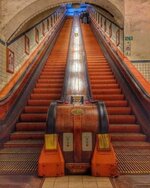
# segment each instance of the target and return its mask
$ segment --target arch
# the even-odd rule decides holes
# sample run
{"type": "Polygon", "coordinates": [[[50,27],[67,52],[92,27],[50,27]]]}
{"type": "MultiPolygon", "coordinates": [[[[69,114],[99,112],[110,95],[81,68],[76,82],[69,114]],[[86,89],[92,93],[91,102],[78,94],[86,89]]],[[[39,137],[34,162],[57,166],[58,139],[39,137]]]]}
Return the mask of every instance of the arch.
{"type": "MultiPolygon", "coordinates": [[[[14,38],[24,25],[36,16],[41,13],[45,11],[61,5],[63,4],[70,3],[81,3],[81,0],[72,0],[74,1],[68,0],[43,0],[32,0],[30,4],[28,4],[22,8],[21,6],[17,6],[17,1],[16,4],[14,7],[8,7],[8,9],[6,9],[12,13],[12,14],[9,20],[4,24],[3,23],[3,27],[1,30],[1,34],[5,39],[5,41],[9,41],[14,38]]],[[[114,16],[119,25],[123,25],[123,1],[117,0],[87,0],[83,2],[90,3],[91,3],[101,7],[112,13],[113,13],[114,16]]],[[[24,1],[26,0],[21,0],[24,1]]]]}

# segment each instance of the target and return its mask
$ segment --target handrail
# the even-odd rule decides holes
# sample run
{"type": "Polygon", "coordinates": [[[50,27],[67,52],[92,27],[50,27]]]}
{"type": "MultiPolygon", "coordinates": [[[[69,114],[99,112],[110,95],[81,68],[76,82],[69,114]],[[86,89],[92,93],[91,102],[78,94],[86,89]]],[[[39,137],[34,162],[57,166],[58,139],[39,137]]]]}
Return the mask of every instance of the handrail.
{"type": "Polygon", "coordinates": [[[117,54],[116,53],[117,57],[118,59],[119,57],[120,62],[121,60],[122,65],[125,70],[126,73],[128,74],[129,78],[133,80],[134,84],[137,88],[139,90],[145,95],[146,95],[146,97],[150,99],[150,94],[144,89],[142,85],[137,79],[134,75],[135,74],[130,73],[132,72],[130,71],[125,63],[123,63],[123,61],[119,55],[117,54]]]}
{"type": "Polygon", "coordinates": [[[4,114],[3,111],[2,110],[2,114],[0,113],[1,116],[3,113],[4,115],[0,121],[0,140],[3,141],[8,138],[9,134],[14,128],[14,126],[18,120],[19,117],[27,101],[32,89],[34,88],[35,84],[40,73],[45,63],[46,62],[50,52],[51,52],[53,46],[56,41],[56,37],[57,38],[61,28],[62,28],[64,21],[63,19],[62,25],[61,23],[55,33],[54,37],[50,40],[50,44],[49,41],[45,48],[44,53],[43,52],[41,58],[39,58],[39,62],[34,70],[34,74],[32,73],[24,85],[22,89],[21,87],[21,92],[19,92],[17,97],[14,98],[16,99],[12,101],[10,97],[11,106],[10,104],[8,109],[8,105],[6,106],[4,106],[4,114]],[[14,107],[15,104],[15,109],[14,107]],[[32,74],[32,78],[31,76],[32,74]]]}
{"type": "MultiPolygon", "coordinates": [[[[30,71],[32,67],[33,63],[34,64],[36,60],[36,58],[39,58],[37,56],[35,57],[34,58],[27,68],[20,77],[17,81],[15,85],[13,85],[15,86],[11,88],[7,95],[1,98],[0,99],[0,104],[10,97],[11,95],[15,93],[15,92],[18,88],[20,84],[21,82],[22,84],[22,81],[25,77],[30,71]]],[[[38,55],[42,50],[42,49],[36,54],[38,55]]]]}
{"type": "Polygon", "coordinates": [[[99,127],[99,133],[102,134],[107,134],[109,131],[109,123],[107,111],[105,104],[103,101],[97,101],[97,106],[99,117],[100,126],[99,127]]]}
{"type": "Polygon", "coordinates": [[[101,134],[107,134],[109,131],[109,123],[107,111],[105,104],[103,101],[98,101],[97,104],[98,111],[99,115],[99,119],[100,123],[99,132],[101,134]]]}
{"type": "Polygon", "coordinates": [[[109,120],[107,111],[106,106],[104,101],[100,101],[92,100],[90,102],[97,105],[98,112],[99,122],[99,126],[98,133],[103,134],[108,134],[109,132],[109,120]]]}
{"type": "MultiPolygon", "coordinates": [[[[145,90],[141,84],[132,73],[127,66],[123,61],[123,60],[118,54],[116,50],[115,52],[117,53],[114,53],[114,51],[115,49],[110,48],[111,54],[112,52],[115,57],[118,62],[119,60],[119,63],[122,67],[124,72],[126,72],[127,76],[133,81],[133,83],[139,92],[144,96],[148,98],[149,101],[150,99],[150,94],[145,90]]],[[[105,41],[105,47],[106,45],[109,46],[106,42],[106,41],[103,35],[100,33],[102,31],[98,30],[95,26],[95,28],[99,33],[103,39],[104,43],[105,41]]],[[[93,24],[94,26],[94,21],[93,24]]]]}
{"type": "MultiPolygon", "coordinates": [[[[13,88],[11,88],[11,89],[6,96],[5,96],[1,98],[0,99],[0,105],[1,105],[11,96],[15,93],[20,85],[20,82],[21,84],[23,80],[30,71],[31,70],[33,65],[35,62],[35,61],[40,57],[36,56],[32,59],[32,64],[31,62],[27,68],[20,77],[17,81],[13,88]]],[[[39,55],[43,50],[43,48],[42,48],[38,51],[37,55],[39,55]]],[[[60,24],[61,25],[61,24],[63,20],[62,19],[59,25],[57,25],[57,28],[60,24]]],[[[49,37],[52,38],[53,38],[54,33],[49,37]]],[[[47,41],[44,43],[45,44],[47,41]]]]}
{"type": "Polygon", "coordinates": [[[55,134],[56,130],[55,122],[56,120],[56,113],[57,101],[52,101],[50,104],[47,115],[46,124],[46,134],[55,134]]]}

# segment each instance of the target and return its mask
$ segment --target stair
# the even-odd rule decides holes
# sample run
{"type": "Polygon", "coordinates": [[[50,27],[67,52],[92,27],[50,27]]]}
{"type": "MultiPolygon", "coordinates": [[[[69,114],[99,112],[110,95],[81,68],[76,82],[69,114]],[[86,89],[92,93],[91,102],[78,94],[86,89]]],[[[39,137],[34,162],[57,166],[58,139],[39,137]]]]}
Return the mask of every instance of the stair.
{"type": "Polygon", "coordinates": [[[65,23],[61,31],[53,49],[43,69],[31,94],[26,106],[24,108],[23,112],[22,112],[18,121],[16,124],[16,131],[10,134],[10,140],[4,143],[4,148],[0,150],[1,155],[0,160],[0,174],[36,174],[37,170],[38,164],[37,165],[39,155],[41,151],[43,144],[43,140],[45,132],[47,112],[51,101],[58,100],[60,99],[63,85],[67,55],[69,43],[69,39],[71,30],[72,20],[68,19],[65,23]],[[10,160],[13,156],[17,160],[10,160]],[[20,160],[16,158],[21,157],[20,160]],[[5,165],[5,168],[2,166],[5,165]]]}
{"type": "MultiPolygon", "coordinates": [[[[84,41],[87,58],[88,67],[88,71],[91,87],[92,92],[92,96],[94,100],[101,100],[105,102],[108,113],[109,123],[109,130],[114,148],[117,155],[119,166],[119,170],[121,174],[133,174],[144,173],[150,173],[150,166],[147,171],[144,168],[145,161],[142,161],[141,157],[138,166],[138,159],[137,155],[139,152],[144,153],[145,151],[145,159],[148,152],[147,151],[150,147],[150,143],[146,142],[146,136],[141,132],[141,128],[134,113],[133,113],[132,109],[123,92],[122,91],[120,86],[109,64],[103,54],[103,53],[90,28],[88,25],[82,25],[83,39],[84,41]],[[123,159],[121,149],[124,149],[123,154],[124,158],[123,159]],[[124,163],[125,158],[127,158],[126,163],[124,163]],[[133,161],[134,167],[130,162],[133,161]],[[143,165],[143,169],[142,167],[141,163],[143,165]],[[137,168],[139,169],[137,172],[137,168]]],[[[150,160],[147,160],[147,164],[150,164],[150,160]]],[[[148,155],[150,157],[150,150],[148,155]]]]}

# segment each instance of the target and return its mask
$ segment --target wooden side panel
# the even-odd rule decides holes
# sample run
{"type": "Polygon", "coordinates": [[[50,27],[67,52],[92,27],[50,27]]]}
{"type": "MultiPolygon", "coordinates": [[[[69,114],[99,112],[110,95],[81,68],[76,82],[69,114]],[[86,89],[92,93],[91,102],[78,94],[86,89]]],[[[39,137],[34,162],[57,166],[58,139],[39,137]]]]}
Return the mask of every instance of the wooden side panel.
{"type": "Polygon", "coordinates": [[[63,152],[64,158],[66,163],[90,163],[91,159],[95,146],[95,138],[96,134],[98,131],[99,121],[98,117],[97,106],[93,104],[89,104],[87,105],[61,105],[57,106],[56,123],[56,130],[59,135],[59,140],[61,148],[63,152]],[[70,136],[70,139],[68,135],[68,146],[70,149],[72,144],[73,146],[72,151],[68,150],[69,151],[65,151],[64,146],[64,133],[66,136],[68,132],[70,136]]]}

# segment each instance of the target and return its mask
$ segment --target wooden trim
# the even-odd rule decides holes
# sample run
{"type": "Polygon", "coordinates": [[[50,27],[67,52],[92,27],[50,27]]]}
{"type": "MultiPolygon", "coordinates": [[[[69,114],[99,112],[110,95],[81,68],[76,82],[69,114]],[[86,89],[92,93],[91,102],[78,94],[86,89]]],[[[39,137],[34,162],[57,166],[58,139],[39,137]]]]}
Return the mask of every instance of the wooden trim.
{"type": "Polygon", "coordinates": [[[42,35],[45,36],[45,24],[46,23],[42,22],[42,35]]]}
{"type": "Polygon", "coordinates": [[[103,17],[101,15],[101,29],[103,26],[103,17]]]}
{"type": "Polygon", "coordinates": [[[26,34],[24,37],[25,51],[25,52],[28,56],[30,53],[30,40],[28,36],[26,34]]]}
{"type": "Polygon", "coordinates": [[[119,28],[116,32],[116,46],[119,46],[120,44],[120,30],[119,28]]]}
{"type": "Polygon", "coordinates": [[[111,39],[112,35],[112,23],[110,23],[109,28],[109,36],[111,39]]]}
{"type": "Polygon", "coordinates": [[[51,27],[53,27],[53,15],[51,15],[51,27]]]}
{"type": "Polygon", "coordinates": [[[35,41],[38,45],[39,41],[39,31],[36,27],[35,29],[35,41]]]}
{"type": "Polygon", "coordinates": [[[15,57],[15,55],[13,51],[8,48],[6,50],[6,71],[13,74],[14,72],[15,57]]]}
{"type": "Polygon", "coordinates": [[[108,31],[107,30],[107,26],[106,23],[107,25],[107,20],[105,18],[104,23],[104,32],[108,31]]]}
{"type": "Polygon", "coordinates": [[[47,30],[49,31],[50,26],[49,19],[48,17],[47,22],[47,30]]]}

